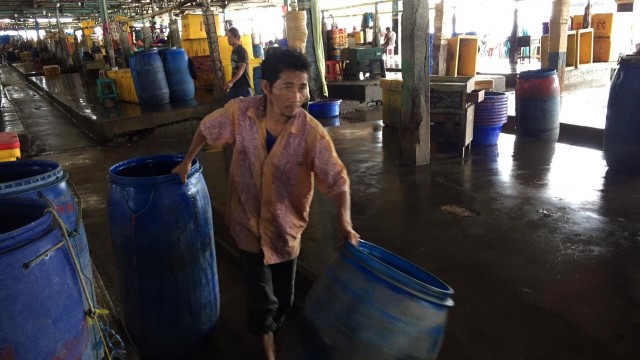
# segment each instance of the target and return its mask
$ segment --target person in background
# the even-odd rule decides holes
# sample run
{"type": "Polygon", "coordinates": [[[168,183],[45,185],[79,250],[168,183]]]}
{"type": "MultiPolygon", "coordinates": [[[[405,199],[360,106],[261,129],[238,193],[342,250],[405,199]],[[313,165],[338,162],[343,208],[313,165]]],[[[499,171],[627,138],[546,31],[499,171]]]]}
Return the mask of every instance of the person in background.
{"type": "Polygon", "coordinates": [[[206,116],[197,129],[184,160],[172,170],[185,182],[192,162],[204,144],[215,147],[232,145],[232,153],[228,186],[228,199],[227,224],[240,250],[240,255],[247,291],[248,332],[256,337],[262,356],[267,359],[274,360],[276,355],[275,334],[283,324],[285,316],[293,303],[296,266],[301,244],[301,235],[307,224],[315,184],[319,190],[333,200],[338,210],[338,221],[341,238],[357,246],[360,236],[352,229],[349,179],[345,167],[337,155],[332,140],[321,124],[301,107],[309,100],[308,85],[309,63],[305,55],[290,49],[270,48],[262,64],[262,76],[261,85],[264,95],[230,100],[224,107],[206,116]]]}
{"type": "Polygon", "coordinates": [[[240,97],[246,97],[254,95],[251,91],[250,80],[248,72],[248,61],[249,63],[248,53],[241,43],[241,37],[239,31],[233,27],[227,30],[227,37],[229,45],[233,47],[231,56],[232,74],[231,80],[225,84],[224,88],[229,91],[228,98],[229,100],[240,97]]]}
{"type": "Polygon", "coordinates": [[[385,50],[385,54],[387,54],[387,56],[391,56],[394,54],[394,50],[396,41],[396,33],[392,31],[390,27],[386,27],[386,32],[383,39],[383,43],[382,46],[385,50]]]}

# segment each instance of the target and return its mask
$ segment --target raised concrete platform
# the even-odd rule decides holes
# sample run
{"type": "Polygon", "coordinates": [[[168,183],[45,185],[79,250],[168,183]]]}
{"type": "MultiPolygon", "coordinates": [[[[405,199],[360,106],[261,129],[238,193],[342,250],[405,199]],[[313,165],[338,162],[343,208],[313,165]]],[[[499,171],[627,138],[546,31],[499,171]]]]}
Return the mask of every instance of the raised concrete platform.
{"type": "Polygon", "coordinates": [[[214,101],[211,92],[196,90],[196,98],[182,103],[173,103],[154,106],[142,106],[138,104],[119,102],[114,108],[107,108],[98,99],[96,86],[83,80],[78,73],[73,74],[64,74],[55,77],[33,76],[27,78],[28,83],[34,87],[58,106],[65,112],[86,132],[101,143],[113,141],[163,126],[196,119],[200,119],[215,109],[223,106],[224,102],[214,101]]]}

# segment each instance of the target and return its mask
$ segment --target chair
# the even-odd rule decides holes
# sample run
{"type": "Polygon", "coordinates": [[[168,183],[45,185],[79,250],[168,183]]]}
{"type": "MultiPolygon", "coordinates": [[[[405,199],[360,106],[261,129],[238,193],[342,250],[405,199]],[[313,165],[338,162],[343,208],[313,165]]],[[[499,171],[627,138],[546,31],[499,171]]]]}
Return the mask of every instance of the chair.
{"type": "Polygon", "coordinates": [[[328,81],[336,81],[343,78],[343,65],[341,60],[325,60],[325,79],[328,81]]]}
{"type": "Polygon", "coordinates": [[[527,35],[528,36],[518,36],[516,41],[517,43],[518,55],[518,59],[524,61],[525,58],[528,58],[530,64],[531,60],[531,37],[527,35]],[[526,48],[526,52],[525,50],[524,48],[526,48]]]}
{"type": "Polygon", "coordinates": [[[386,78],[386,68],[383,59],[370,59],[369,62],[369,78],[372,79],[376,78],[379,73],[381,78],[386,78]],[[379,66],[380,71],[378,72],[374,72],[374,68],[377,63],[379,66]]]}

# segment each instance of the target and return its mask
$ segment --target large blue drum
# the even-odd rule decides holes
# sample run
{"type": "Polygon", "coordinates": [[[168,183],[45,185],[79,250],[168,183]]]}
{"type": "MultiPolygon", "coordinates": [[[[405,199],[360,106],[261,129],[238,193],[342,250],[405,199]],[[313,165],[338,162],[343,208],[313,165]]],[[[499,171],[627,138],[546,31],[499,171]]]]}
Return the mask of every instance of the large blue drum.
{"type": "Polygon", "coordinates": [[[609,97],[604,135],[604,156],[609,168],[616,171],[634,173],[640,173],[640,103],[638,99],[640,95],[640,56],[625,56],[620,60],[618,68],[612,80],[609,97]]]}
{"type": "MultiPolygon", "coordinates": [[[[92,266],[88,243],[81,215],[81,210],[68,181],[68,175],[57,162],[44,160],[22,160],[11,162],[0,162],[0,199],[12,197],[23,197],[43,200],[55,209],[68,231],[70,241],[79,259],[83,275],[92,299],[95,305],[95,294],[93,282],[92,266]]],[[[94,349],[98,357],[102,354],[103,348],[96,325],[92,326],[91,331],[94,349]]],[[[84,304],[87,309],[89,304],[84,304]]]]}
{"type": "Polygon", "coordinates": [[[171,171],[184,157],[176,155],[158,155],[131,159],[114,165],[109,172],[110,189],[108,203],[109,223],[118,272],[126,328],[143,358],[156,359],[189,358],[196,344],[215,328],[219,312],[219,293],[210,198],[203,178],[201,165],[195,159],[185,184],[171,171]]]}
{"type": "Polygon", "coordinates": [[[348,243],[326,270],[324,274],[314,285],[306,299],[304,306],[291,331],[283,350],[282,359],[292,360],[297,359],[315,360],[332,359],[366,359],[370,360],[417,359],[436,359],[443,339],[448,309],[454,304],[450,297],[454,290],[434,276],[405,260],[373,244],[361,241],[358,248],[348,243]]]}
{"type": "Polygon", "coordinates": [[[170,92],[162,60],[159,55],[157,50],[135,52],[130,58],[130,66],[135,89],[140,105],[158,105],[170,102],[170,92]]]}
{"type": "Polygon", "coordinates": [[[559,119],[560,107],[560,89],[559,80],[555,69],[541,69],[521,72],[518,76],[515,90],[516,96],[516,116],[517,120],[516,129],[518,137],[531,138],[539,141],[555,143],[559,137],[560,125],[559,119]]]}
{"type": "Polygon", "coordinates": [[[49,205],[41,200],[3,196],[0,200],[0,287],[0,359],[76,359],[89,360],[97,358],[92,351],[92,344],[90,327],[85,316],[84,298],[79,279],[69,248],[65,244],[62,229],[50,213],[45,212],[49,205]]]}
{"type": "Polygon", "coordinates": [[[195,92],[195,86],[189,71],[188,60],[187,54],[183,48],[173,48],[163,50],[160,52],[169,89],[170,95],[170,100],[173,102],[180,102],[194,98],[195,92]]]}

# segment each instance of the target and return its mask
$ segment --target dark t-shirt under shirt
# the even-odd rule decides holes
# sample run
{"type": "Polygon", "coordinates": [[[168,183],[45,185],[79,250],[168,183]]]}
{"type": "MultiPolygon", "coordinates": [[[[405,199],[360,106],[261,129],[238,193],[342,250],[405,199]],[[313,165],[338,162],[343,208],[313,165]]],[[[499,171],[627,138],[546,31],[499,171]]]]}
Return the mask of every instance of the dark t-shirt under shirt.
{"type": "Polygon", "coordinates": [[[232,51],[231,57],[232,73],[236,74],[241,63],[245,63],[246,65],[243,76],[242,76],[233,84],[232,88],[250,88],[249,75],[248,76],[249,63],[248,54],[246,50],[242,45],[237,45],[239,46],[234,47],[232,51]]]}

